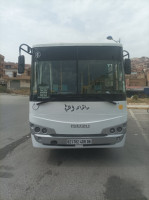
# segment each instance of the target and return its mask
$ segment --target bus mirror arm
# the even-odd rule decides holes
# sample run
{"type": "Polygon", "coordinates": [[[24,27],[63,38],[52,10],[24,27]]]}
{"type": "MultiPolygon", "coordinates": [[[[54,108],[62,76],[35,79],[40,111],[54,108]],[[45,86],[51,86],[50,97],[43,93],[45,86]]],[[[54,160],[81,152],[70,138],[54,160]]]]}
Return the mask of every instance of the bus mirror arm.
{"type": "Polygon", "coordinates": [[[25,44],[21,44],[19,48],[19,55],[21,55],[21,50],[31,55],[33,55],[33,50],[29,45],[25,44]],[[26,46],[26,49],[23,48],[23,46],[26,46]]]}
{"type": "Polygon", "coordinates": [[[122,51],[126,53],[127,54],[123,55],[123,57],[128,56],[128,59],[130,59],[130,56],[128,51],[124,50],[122,51]]]}

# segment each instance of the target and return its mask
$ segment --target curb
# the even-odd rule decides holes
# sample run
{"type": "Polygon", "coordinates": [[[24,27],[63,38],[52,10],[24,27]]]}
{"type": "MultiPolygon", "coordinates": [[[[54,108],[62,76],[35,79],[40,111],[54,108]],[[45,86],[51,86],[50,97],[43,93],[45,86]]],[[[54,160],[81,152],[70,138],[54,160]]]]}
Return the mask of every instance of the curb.
{"type": "Polygon", "coordinates": [[[20,96],[29,97],[29,95],[18,94],[12,93],[0,93],[0,97],[2,95],[15,96],[20,96]]]}
{"type": "Polygon", "coordinates": [[[137,105],[127,105],[127,108],[130,109],[149,109],[149,105],[141,105],[143,106],[137,105]]]}

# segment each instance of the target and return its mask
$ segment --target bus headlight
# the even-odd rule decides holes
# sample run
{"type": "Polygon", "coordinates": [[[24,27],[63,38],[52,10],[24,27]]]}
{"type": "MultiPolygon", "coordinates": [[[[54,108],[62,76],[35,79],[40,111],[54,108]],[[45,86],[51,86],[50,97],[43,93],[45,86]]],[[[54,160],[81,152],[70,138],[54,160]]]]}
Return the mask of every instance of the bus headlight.
{"type": "Polygon", "coordinates": [[[111,128],[110,131],[110,133],[114,133],[115,132],[115,128],[111,128]]]}
{"type": "Polygon", "coordinates": [[[40,132],[40,128],[39,127],[35,127],[34,131],[38,133],[40,132]]]}
{"type": "Polygon", "coordinates": [[[117,131],[120,132],[122,131],[122,127],[117,127],[117,131]]]}
{"type": "Polygon", "coordinates": [[[111,135],[121,134],[125,134],[126,132],[127,123],[122,123],[124,124],[120,124],[112,127],[106,128],[102,130],[102,134],[111,135]]]}
{"type": "Polygon", "coordinates": [[[56,131],[54,129],[46,127],[42,127],[42,126],[30,123],[30,126],[31,134],[41,134],[45,135],[43,134],[47,135],[47,134],[51,135],[55,135],[56,133],[56,131]]]}
{"type": "Polygon", "coordinates": [[[47,133],[47,129],[46,128],[42,128],[42,133],[46,134],[47,133]]]}

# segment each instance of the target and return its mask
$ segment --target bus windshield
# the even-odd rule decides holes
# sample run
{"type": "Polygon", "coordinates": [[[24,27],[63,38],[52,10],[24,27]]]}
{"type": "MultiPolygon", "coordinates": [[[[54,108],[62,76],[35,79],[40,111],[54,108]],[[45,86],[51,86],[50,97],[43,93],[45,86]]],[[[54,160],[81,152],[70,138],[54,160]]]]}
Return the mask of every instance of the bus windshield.
{"type": "Polygon", "coordinates": [[[81,96],[96,97],[102,95],[107,95],[111,97],[111,98],[116,97],[119,95],[125,94],[125,87],[123,67],[121,61],[111,60],[48,60],[44,61],[40,60],[33,63],[32,70],[32,74],[31,95],[34,100],[42,100],[50,98],[53,95],[56,99],[56,97],[61,96],[65,97],[69,95],[73,97],[81,96]]]}

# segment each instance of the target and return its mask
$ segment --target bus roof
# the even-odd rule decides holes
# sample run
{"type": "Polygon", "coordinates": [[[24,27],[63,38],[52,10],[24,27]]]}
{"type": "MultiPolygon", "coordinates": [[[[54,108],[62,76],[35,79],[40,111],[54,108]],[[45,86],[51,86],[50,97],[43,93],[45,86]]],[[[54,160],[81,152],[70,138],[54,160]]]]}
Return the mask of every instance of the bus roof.
{"type": "Polygon", "coordinates": [[[50,44],[41,44],[33,45],[33,48],[38,47],[55,47],[58,46],[56,47],[60,46],[58,47],[63,46],[115,46],[122,47],[122,44],[118,43],[52,43],[50,44]]]}

